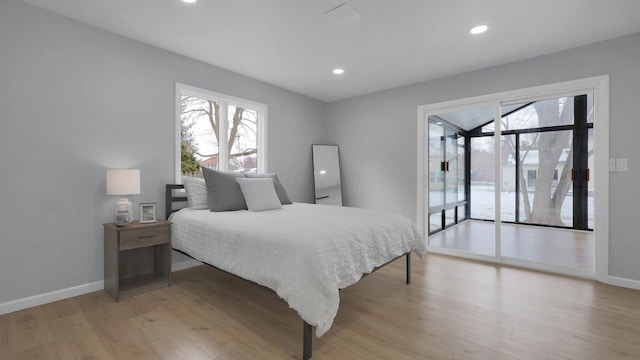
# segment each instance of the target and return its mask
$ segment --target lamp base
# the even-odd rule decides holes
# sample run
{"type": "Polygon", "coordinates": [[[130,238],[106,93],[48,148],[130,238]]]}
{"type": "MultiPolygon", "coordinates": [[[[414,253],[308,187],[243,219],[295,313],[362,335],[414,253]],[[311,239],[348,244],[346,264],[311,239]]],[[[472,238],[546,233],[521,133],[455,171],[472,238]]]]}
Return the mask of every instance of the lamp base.
{"type": "Polygon", "coordinates": [[[122,227],[129,226],[133,220],[133,207],[131,202],[126,198],[120,198],[117,202],[115,206],[114,218],[114,222],[117,226],[122,227]]]}

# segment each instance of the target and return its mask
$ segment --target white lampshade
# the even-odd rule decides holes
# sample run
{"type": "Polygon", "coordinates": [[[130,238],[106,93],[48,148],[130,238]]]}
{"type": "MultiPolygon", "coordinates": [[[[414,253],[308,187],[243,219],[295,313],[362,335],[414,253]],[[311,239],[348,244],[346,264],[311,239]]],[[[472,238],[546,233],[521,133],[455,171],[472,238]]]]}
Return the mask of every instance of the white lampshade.
{"type": "Polygon", "coordinates": [[[140,169],[107,169],[106,176],[106,195],[133,195],[140,194],[140,169]]]}
{"type": "Polygon", "coordinates": [[[140,169],[107,169],[106,176],[106,191],[107,195],[117,195],[122,196],[116,204],[114,211],[114,223],[118,226],[128,226],[133,220],[133,207],[131,202],[125,197],[128,195],[133,195],[140,194],[140,169]]]}

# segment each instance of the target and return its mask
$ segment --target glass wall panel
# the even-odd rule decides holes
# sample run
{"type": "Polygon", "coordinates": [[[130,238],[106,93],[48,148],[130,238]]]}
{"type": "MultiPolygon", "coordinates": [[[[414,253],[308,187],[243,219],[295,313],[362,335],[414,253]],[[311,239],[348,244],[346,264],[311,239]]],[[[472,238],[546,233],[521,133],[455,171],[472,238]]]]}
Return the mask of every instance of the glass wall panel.
{"type": "Polygon", "coordinates": [[[455,224],[455,208],[451,209],[445,210],[445,226],[447,226],[447,227],[455,224]]]}
{"type": "Polygon", "coordinates": [[[444,157],[444,127],[440,124],[430,122],[429,123],[429,134],[428,138],[429,156],[428,172],[429,176],[429,207],[444,206],[444,173],[441,169],[444,157]]]}
{"type": "Polygon", "coordinates": [[[470,179],[470,200],[471,219],[495,220],[495,170],[494,139],[493,135],[480,137],[471,138],[470,147],[471,174],[470,179]]]}
{"type": "Polygon", "coordinates": [[[501,198],[501,221],[514,222],[516,221],[516,202],[517,180],[516,171],[518,170],[516,164],[516,135],[506,135],[502,137],[502,167],[501,198]]]}
{"type": "MultiPolygon", "coordinates": [[[[457,143],[457,153],[458,173],[458,201],[466,200],[465,195],[465,138],[459,135],[457,143]]],[[[461,219],[464,211],[462,213],[458,212],[459,219],[461,219]]]]}
{"type": "Polygon", "coordinates": [[[463,163],[459,164],[458,159],[458,133],[448,128],[445,128],[445,137],[446,141],[445,148],[445,169],[444,173],[446,178],[445,185],[446,183],[445,200],[445,204],[455,204],[458,200],[459,178],[459,167],[465,168],[463,163]]]}
{"type": "Polygon", "coordinates": [[[502,117],[502,131],[525,129],[532,129],[544,127],[567,125],[573,125],[573,97],[558,98],[543,100],[529,103],[517,104],[521,107],[516,111],[512,111],[509,115],[502,117]]]}
{"type": "Polygon", "coordinates": [[[520,138],[520,162],[521,166],[520,179],[520,222],[545,225],[569,227],[573,227],[573,197],[571,175],[573,165],[572,148],[572,130],[564,131],[553,131],[522,134],[520,138]]]}
{"type": "Polygon", "coordinates": [[[458,220],[459,222],[465,219],[466,219],[465,212],[465,205],[461,205],[457,207],[457,212],[458,220]]]}
{"type": "Polygon", "coordinates": [[[438,212],[438,213],[430,215],[429,218],[429,232],[433,232],[442,229],[442,216],[440,212],[438,212]]]}

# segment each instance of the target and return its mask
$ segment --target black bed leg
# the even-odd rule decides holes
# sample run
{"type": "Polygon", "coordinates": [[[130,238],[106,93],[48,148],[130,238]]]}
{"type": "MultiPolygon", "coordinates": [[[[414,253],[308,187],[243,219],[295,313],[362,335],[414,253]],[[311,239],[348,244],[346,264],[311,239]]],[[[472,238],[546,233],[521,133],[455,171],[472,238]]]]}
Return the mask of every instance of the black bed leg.
{"type": "Polygon", "coordinates": [[[406,256],[406,284],[410,284],[411,282],[411,268],[410,253],[407,253],[406,256]]]}
{"type": "Polygon", "coordinates": [[[312,326],[305,321],[304,320],[303,335],[303,360],[307,360],[311,359],[312,355],[312,326]]]}

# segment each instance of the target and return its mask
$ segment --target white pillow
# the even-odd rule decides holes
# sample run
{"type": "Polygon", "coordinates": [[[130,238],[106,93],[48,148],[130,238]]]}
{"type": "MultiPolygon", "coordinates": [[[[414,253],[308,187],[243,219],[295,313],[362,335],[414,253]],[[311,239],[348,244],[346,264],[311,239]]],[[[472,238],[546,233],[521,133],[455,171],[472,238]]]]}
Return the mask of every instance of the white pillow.
{"type": "Polygon", "coordinates": [[[194,209],[199,210],[209,209],[209,205],[208,194],[206,186],[204,179],[191,177],[183,177],[183,182],[188,202],[190,208],[194,209]]]}
{"type": "Polygon", "coordinates": [[[250,211],[262,211],[283,208],[276,192],[272,178],[237,178],[236,180],[240,186],[243,195],[248,209],[250,211]]]}

